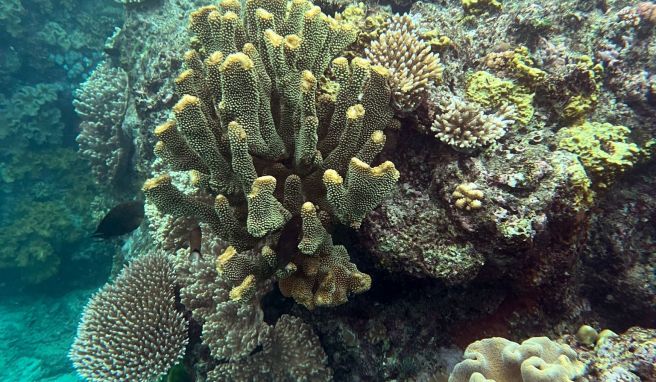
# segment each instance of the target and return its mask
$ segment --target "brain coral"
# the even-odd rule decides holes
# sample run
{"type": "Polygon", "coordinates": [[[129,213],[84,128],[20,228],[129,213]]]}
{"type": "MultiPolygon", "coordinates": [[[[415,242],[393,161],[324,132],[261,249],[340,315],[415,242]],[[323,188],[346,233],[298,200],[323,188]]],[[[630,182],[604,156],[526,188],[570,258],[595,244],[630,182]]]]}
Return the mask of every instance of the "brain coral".
{"type": "Polygon", "coordinates": [[[557,343],[546,337],[535,337],[524,341],[521,345],[500,337],[495,337],[476,341],[468,346],[464,354],[465,359],[456,365],[449,378],[449,382],[488,382],[492,381],[503,382],[564,382],[571,381],[583,374],[585,367],[577,358],[576,352],[567,345],[557,343]]]}

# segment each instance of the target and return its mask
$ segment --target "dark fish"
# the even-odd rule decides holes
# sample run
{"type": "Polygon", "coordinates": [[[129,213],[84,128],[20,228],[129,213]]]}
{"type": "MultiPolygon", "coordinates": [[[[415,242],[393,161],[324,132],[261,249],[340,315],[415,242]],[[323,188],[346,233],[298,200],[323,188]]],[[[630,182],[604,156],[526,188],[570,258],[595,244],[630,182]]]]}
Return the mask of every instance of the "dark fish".
{"type": "Polygon", "coordinates": [[[190,259],[193,261],[197,261],[200,259],[201,255],[202,232],[200,226],[195,225],[190,232],[189,241],[190,259]]]}
{"type": "Polygon", "coordinates": [[[99,224],[96,230],[91,237],[106,239],[126,234],[131,232],[139,227],[144,217],[144,201],[131,201],[119,204],[110,210],[105,216],[99,224]]]}

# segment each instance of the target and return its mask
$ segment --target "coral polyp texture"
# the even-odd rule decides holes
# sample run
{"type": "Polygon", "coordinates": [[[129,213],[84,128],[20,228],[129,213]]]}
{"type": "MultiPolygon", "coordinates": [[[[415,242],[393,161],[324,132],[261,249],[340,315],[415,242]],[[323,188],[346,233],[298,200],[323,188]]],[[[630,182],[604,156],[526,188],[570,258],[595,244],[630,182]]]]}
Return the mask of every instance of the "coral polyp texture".
{"type": "Polygon", "coordinates": [[[176,281],[173,266],[167,258],[162,255],[153,254],[140,257],[123,270],[113,283],[105,286],[93,296],[85,308],[76,338],[71,348],[69,356],[79,374],[90,381],[152,381],[163,375],[183,356],[188,339],[187,334],[188,323],[181,313],[175,309],[175,295],[176,281]]]}
{"type": "Polygon", "coordinates": [[[505,135],[507,128],[514,123],[514,107],[509,104],[505,104],[494,114],[485,113],[481,106],[473,102],[469,102],[455,96],[441,106],[443,112],[437,115],[431,129],[439,140],[452,146],[457,149],[474,150],[488,145],[505,135]]]}
{"type": "Polygon", "coordinates": [[[506,382],[573,381],[585,373],[585,365],[577,359],[577,353],[567,345],[557,343],[546,337],[536,337],[523,341],[521,345],[500,337],[495,337],[476,341],[467,347],[464,354],[465,359],[456,365],[449,378],[449,382],[482,382],[487,381],[506,382]]]}
{"type": "Polygon", "coordinates": [[[375,40],[371,42],[370,47],[365,50],[368,58],[371,62],[387,68],[390,72],[389,80],[392,92],[392,103],[396,110],[403,112],[411,112],[419,107],[426,99],[431,90],[441,81],[443,68],[440,63],[438,54],[432,52],[430,44],[426,43],[418,36],[413,21],[409,15],[394,15],[391,20],[386,30],[375,40]]]}
{"type": "Polygon", "coordinates": [[[184,56],[185,69],[175,81],[182,99],[172,108],[175,118],[156,128],[156,153],[175,170],[191,171],[193,181],[201,190],[215,197],[214,204],[200,202],[178,190],[167,174],[146,181],[143,191],[160,211],[177,216],[194,216],[231,245],[217,258],[218,270],[233,283],[232,300],[246,300],[253,295],[257,285],[276,275],[280,281],[282,293],[310,308],[343,304],[349,294],[369,290],[371,279],[351,262],[345,247],[333,244],[330,232],[335,222],[358,228],[366,215],[391,193],[400,175],[392,163],[371,164],[385,144],[384,129],[392,123],[388,70],[360,58],[350,61],[337,55],[356,38],[355,29],[326,15],[308,1],[248,1],[243,9],[239,2],[226,0],[215,6],[202,7],[190,15],[190,29],[196,34],[197,42],[184,56]],[[336,93],[326,94],[319,90],[319,80],[330,66],[336,93]]]}
{"type": "Polygon", "coordinates": [[[90,163],[94,176],[100,184],[109,185],[116,181],[127,158],[126,139],[121,127],[127,107],[128,93],[128,75],[122,68],[113,67],[107,62],[102,62],[93,72],[77,91],[73,102],[75,109],[81,120],[80,127],[80,132],[76,139],[78,143],[81,156],[90,163]]]}
{"type": "Polygon", "coordinates": [[[208,373],[208,381],[233,380],[237,381],[260,380],[298,380],[329,381],[332,374],[330,368],[326,367],[327,359],[317,337],[309,326],[298,318],[284,315],[280,317],[275,325],[268,325],[264,320],[264,313],[261,307],[261,299],[271,288],[271,283],[260,283],[247,301],[233,301],[229,295],[235,290],[225,275],[218,272],[214,266],[215,261],[210,255],[202,256],[196,260],[191,260],[185,250],[180,250],[175,259],[175,270],[181,285],[180,298],[185,307],[191,311],[194,319],[202,325],[202,342],[209,347],[212,357],[222,361],[208,373]]]}

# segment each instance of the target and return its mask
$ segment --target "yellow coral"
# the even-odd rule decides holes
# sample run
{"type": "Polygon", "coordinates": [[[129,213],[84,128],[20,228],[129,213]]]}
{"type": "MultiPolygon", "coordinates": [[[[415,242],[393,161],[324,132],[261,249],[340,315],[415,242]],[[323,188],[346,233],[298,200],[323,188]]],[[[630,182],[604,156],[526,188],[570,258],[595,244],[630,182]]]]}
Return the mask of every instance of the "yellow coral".
{"type": "Polygon", "coordinates": [[[559,148],[576,154],[592,179],[594,186],[601,189],[606,188],[621,174],[632,167],[640,157],[641,150],[637,145],[628,141],[629,129],[624,126],[615,126],[608,123],[586,122],[585,123],[562,129],[557,134],[559,148]]]}
{"type": "Polygon", "coordinates": [[[540,69],[533,66],[534,62],[531,58],[527,47],[523,46],[519,46],[513,50],[509,50],[501,52],[494,52],[487,55],[485,59],[485,63],[489,68],[501,71],[507,71],[510,75],[527,80],[531,83],[535,83],[541,81],[546,77],[546,73],[540,69]]]}
{"type": "Polygon", "coordinates": [[[461,0],[461,3],[466,12],[477,13],[484,11],[486,8],[490,8],[498,10],[502,9],[502,3],[497,0],[461,0]]]}
{"type": "Polygon", "coordinates": [[[473,183],[464,183],[457,186],[455,191],[452,194],[452,196],[455,200],[454,204],[457,208],[462,209],[469,211],[473,209],[480,209],[482,206],[482,200],[484,199],[484,195],[483,191],[479,190],[477,185],[473,183]]]}
{"type": "Polygon", "coordinates": [[[507,80],[503,80],[485,71],[477,71],[468,78],[466,93],[467,99],[471,100],[489,109],[497,109],[506,104],[512,104],[515,108],[513,115],[514,120],[525,126],[532,120],[534,113],[533,100],[534,94],[524,87],[507,80]]]}

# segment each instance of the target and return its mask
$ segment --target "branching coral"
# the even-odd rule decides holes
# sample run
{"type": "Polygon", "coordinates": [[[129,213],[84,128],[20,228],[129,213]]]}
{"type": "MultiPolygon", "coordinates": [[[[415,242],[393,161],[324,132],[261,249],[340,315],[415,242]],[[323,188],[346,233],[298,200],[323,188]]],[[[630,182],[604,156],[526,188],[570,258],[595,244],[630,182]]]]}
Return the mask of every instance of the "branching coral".
{"type": "Polygon", "coordinates": [[[385,144],[384,130],[392,121],[392,112],[389,106],[388,70],[362,59],[332,58],[356,38],[352,27],[332,19],[306,1],[284,2],[251,1],[242,11],[239,1],[225,0],[217,6],[203,7],[192,13],[190,27],[197,35],[196,50],[188,51],[184,58],[186,68],[175,81],[183,98],[173,108],[175,119],[158,127],[154,134],[160,139],[155,151],[175,170],[192,170],[195,184],[216,197],[213,206],[193,199],[176,189],[167,174],[147,181],[144,186],[145,195],[163,212],[179,216],[195,216],[231,245],[218,259],[218,269],[235,285],[229,296],[234,300],[248,300],[260,284],[275,274],[281,279],[281,290],[309,308],[337,305],[345,302],[349,292],[358,293],[369,289],[371,280],[351,263],[344,247],[333,245],[329,229],[333,222],[358,227],[366,214],[391,192],[399,175],[391,161],[371,168],[371,163],[385,144]],[[332,73],[339,90],[333,95],[317,93],[317,78],[332,64],[332,73]],[[258,244],[261,254],[251,250],[258,244]]]}
{"type": "Polygon", "coordinates": [[[546,337],[536,337],[526,340],[520,344],[499,337],[495,337],[477,341],[469,345],[465,351],[464,360],[456,365],[449,378],[449,382],[501,381],[506,382],[572,381],[583,374],[585,370],[584,364],[577,360],[576,352],[566,345],[559,344],[546,337]]]}
{"type": "Polygon", "coordinates": [[[111,67],[108,63],[103,62],[96,68],[91,76],[84,82],[76,93],[74,104],[76,111],[82,119],[80,126],[81,131],[77,138],[81,155],[90,162],[94,174],[99,183],[104,184],[115,182],[117,177],[125,163],[127,152],[125,139],[121,126],[127,106],[128,94],[127,95],[128,81],[127,74],[120,68],[111,67]]]}
{"type": "Polygon", "coordinates": [[[69,355],[79,374],[91,381],[151,381],[164,374],[184,353],[187,342],[187,323],[182,314],[175,309],[175,292],[176,282],[172,263],[163,255],[145,255],[135,261],[119,275],[113,284],[108,284],[95,294],[85,308],[77,336],[73,344],[69,355]]]}
{"type": "Polygon", "coordinates": [[[401,112],[410,112],[416,109],[427,97],[431,89],[441,81],[443,71],[438,55],[431,52],[431,46],[420,39],[415,30],[415,26],[411,18],[407,15],[394,15],[386,31],[366,49],[367,56],[371,62],[387,68],[390,72],[389,80],[392,91],[392,99],[394,107],[401,112]]]}
{"type": "Polygon", "coordinates": [[[503,105],[496,114],[485,114],[479,105],[471,102],[467,102],[457,97],[453,97],[450,101],[442,106],[443,112],[437,115],[431,129],[436,134],[436,138],[456,148],[468,150],[476,149],[490,144],[503,136],[506,132],[506,128],[514,122],[514,107],[510,105],[503,105]]]}

